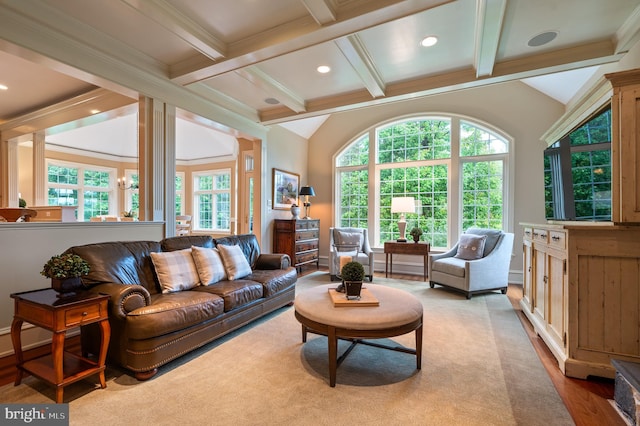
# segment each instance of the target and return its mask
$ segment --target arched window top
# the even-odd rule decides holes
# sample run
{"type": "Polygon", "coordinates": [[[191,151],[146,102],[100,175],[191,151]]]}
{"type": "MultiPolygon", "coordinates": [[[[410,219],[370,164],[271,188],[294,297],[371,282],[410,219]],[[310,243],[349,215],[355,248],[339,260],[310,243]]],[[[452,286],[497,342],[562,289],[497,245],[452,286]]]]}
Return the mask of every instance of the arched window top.
{"type": "Polygon", "coordinates": [[[469,156],[475,156],[493,154],[502,154],[508,152],[508,144],[505,139],[473,123],[462,120],[460,122],[460,155],[464,157],[469,156]]]}
{"type": "Polygon", "coordinates": [[[340,154],[336,160],[336,165],[339,167],[364,165],[368,163],[369,149],[369,135],[365,134],[359,138],[340,154]]]}
{"type": "Polygon", "coordinates": [[[451,156],[451,122],[450,118],[434,117],[427,118],[415,118],[398,121],[376,129],[377,149],[377,163],[380,164],[448,158],[451,156]]]}

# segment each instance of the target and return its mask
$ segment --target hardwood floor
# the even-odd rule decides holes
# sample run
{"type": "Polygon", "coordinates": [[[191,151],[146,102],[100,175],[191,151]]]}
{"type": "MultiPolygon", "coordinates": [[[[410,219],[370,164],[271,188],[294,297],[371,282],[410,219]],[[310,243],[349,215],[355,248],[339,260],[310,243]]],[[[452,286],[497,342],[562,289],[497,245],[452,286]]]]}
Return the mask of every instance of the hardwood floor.
{"type": "MultiPolygon", "coordinates": [[[[614,380],[594,378],[587,380],[576,379],[565,377],[558,368],[557,362],[540,337],[535,334],[532,326],[521,311],[518,301],[522,296],[522,287],[517,285],[510,285],[507,295],[522,322],[523,326],[560,396],[564,402],[576,425],[581,426],[603,425],[614,426],[625,426],[626,424],[608,400],[613,399],[614,387],[614,380]]],[[[15,378],[15,362],[13,356],[0,358],[0,385],[12,383],[15,378]]],[[[66,341],[67,349],[79,351],[79,337],[72,337],[66,341]]],[[[393,273],[393,278],[400,279],[423,281],[422,276],[393,273]]],[[[29,359],[43,352],[47,348],[37,348],[25,353],[25,358],[29,359]]],[[[317,270],[314,268],[307,268],[302,271],[301,276],[317,270]]],[[[384,273],[374,273],[374,282],[376,277],[384,277],[384,273]]]]}

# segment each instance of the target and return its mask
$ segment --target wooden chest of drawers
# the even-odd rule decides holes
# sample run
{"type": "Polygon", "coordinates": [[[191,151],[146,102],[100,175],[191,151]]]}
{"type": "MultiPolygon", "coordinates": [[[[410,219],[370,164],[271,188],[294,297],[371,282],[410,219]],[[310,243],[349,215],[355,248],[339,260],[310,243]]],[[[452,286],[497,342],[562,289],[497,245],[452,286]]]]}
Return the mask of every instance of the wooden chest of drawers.
{"type": "Polygon", "coordinates": [[[299,272],[302,265],[316,262],[316,267],[319,267],[319,219],[276,219],[274,229],[274,242],[273,253],[286,253],[291,257],[292,263],[299,272]]]}

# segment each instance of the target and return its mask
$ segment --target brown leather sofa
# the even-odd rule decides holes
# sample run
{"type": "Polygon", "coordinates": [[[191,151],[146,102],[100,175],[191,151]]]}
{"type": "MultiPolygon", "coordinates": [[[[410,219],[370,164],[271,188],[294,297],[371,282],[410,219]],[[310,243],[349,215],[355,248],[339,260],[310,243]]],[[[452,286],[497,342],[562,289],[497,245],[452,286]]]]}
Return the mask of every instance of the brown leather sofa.
{"type": "MultiPolygon", "coordinates": [[[[105,242],[72,247],[66,251],[79,255],[90,263],[90,273],[83,278],[84,285],[91,291],[110,295],[109,318],[111,333],[107,360],[131,371],[140,381],[154,377],[159,367],[274,310],[293,303],[297,278],[296,269],[290,266],[291,260],[287,254],[262,254],[255,235],[241,235],[216,239],[206,236],[188,236],[167,238],[159,242],[144,241],[105,242]],[[154,252],[166,252],[185,249],[194,246],[213,248],[222,245],[239,245],[252,270],[251,275],[232,281],[222,281],[206,286],[200,285],[191,289],[167,294],[162,292],[150,254],[154,252]]],[[[94,324],[82,328],[81,340],[83,352],[88,355],[98,353],[100,330],[94,324]]]]}

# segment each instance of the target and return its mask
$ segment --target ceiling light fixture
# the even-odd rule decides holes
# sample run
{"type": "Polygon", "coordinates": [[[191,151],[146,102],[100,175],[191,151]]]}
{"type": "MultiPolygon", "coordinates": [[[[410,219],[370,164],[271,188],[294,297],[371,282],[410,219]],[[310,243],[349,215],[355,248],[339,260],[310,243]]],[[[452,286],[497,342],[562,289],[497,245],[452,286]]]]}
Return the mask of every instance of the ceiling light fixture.
{"type": "Polygon", "coordinates": [[[527,43],[529,47],[538,47],[546,44],[554,40],[558,35],[558,31],[546,31],[531,38],[527,43]]]}
{"type": "Polygon", "coordinates": [[[97,114],[101,112],[101,111],[97,109],[94,109],[90,110],[90,113],[93,114],[97,114]]]}
{"type": "Polygon", "coordinates": [[[327,73],[331,71],[331,69],[330,67],[325,65],[320,65],[322,66],[318,66],[317,69],[318,72],[323,74],[327,73]]]}
{"type": "Polygon", "coordinates": [[[270,97],[265,99],[264,98],[264,102],[271,105],[275,105],[280,103],[277,99],[270,97]]]}
{"type": "Polygon", "coordinates": [[[438,42],[438,38],[435,36],[428,36],[424,38],[420,43],[423,47],[429,47],[433,46],[438,42]]]}
{"type": "Polygon", "coordinates": [[[0,84],[0,90],[8,90],[8,86],[4,85],[5,84],[0,84]]]}

